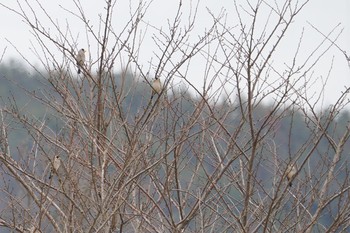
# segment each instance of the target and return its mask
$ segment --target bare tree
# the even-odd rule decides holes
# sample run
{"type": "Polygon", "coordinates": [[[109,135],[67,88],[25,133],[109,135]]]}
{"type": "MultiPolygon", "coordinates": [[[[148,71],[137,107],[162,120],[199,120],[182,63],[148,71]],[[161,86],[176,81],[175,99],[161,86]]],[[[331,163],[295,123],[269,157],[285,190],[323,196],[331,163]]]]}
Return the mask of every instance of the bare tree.
{"type": "Polygon", "coordinates": [[[15,99],[0,109],[1,124],[0,145],[1,173],[11,178],[2,182],[2,198],[8,202],[0,214],[0,226],[22,232],[178,232],[336,232],[349,230],[350,203],[349,198],[349,174],[345,149],[349,138],[349,126],[339,128],[335,123],[348,102],[347,88],[333,106],[325,112],[315,108],[322,99],[323,91],[310,96],[310,89],[316,81],[312,72],[319,59],[334,46],[339,35],[320,33],[323,39],[305,60],[299,59],[299,49],[304,40],[301,35],[291,62],[285,61],[283,66],[275,65],[279,48],[293,22],[308,1],[258,1],[233,2],[237,21],[230,23],[226,10],[217,15],[208,10],[207,15],[212,18],[212,24],[199,36],[194,32],[199,4],[188,5],[180,0],[174,18],[169,19],[167,28],[158,28],[146,20],[147,11],[152,2],[140,1],[135,8],[130,7],[130,18],[121,30],[115,29],[113,12],[118,6],[118,1],[107,1],[97,30],[85,15],[79,1],[74,1],[77,9],[59,9],[74,16],[86,27],[87,51],[97,45],[97,53],[86,53],[86,61],[77,58],[78,44],[69,25],[62,27],[39,2],[18,2],[18,8],[0,5],[18,15],[28,24],[39,46],[34,50],[42,62],[45,71],[28,62],[41,76],[40,82],[44,88],[33,92],[18,84],[27,95],[45,106],[46,113],[39,117],[19,107],[15,99]],[[138,56],[144,46],[145,28],[154,31],[152,37],[157,49],[147,71],[138,56]],[[30,149],[13,145],[9,135],[16,132],[17,125],[24,129],[30,139],[30,149]],[[187,71],[199,61],[203,63],[203,89],[193,83],[187,71]],[[177,90],[177,79],[194,91],[196,97],[192,97],[184,90],[177,90]],[[115,74],[115,69],[122,60],[124,66],[119,76],[115,74]],[[288,125],[288,135],[281,135],[280,125],[288,125]],[[154,78],[163,80],[155,91],[152,85],[154,78]],[[189,15],[184,14],[188,6],[192,7],[189,15]],[[291,166],[296,168],[295,174],[290,175],[291,166]],[[59,123],[53,126],[52,119],[59,123]],[[53,55],[58,51],[61,57],[53,55]]]}

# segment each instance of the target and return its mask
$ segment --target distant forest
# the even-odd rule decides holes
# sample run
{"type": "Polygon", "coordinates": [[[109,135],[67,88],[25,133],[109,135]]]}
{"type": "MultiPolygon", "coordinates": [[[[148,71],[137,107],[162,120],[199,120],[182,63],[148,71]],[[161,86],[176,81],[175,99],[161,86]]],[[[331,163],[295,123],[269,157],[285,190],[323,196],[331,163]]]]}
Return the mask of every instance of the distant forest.
{"type": "MultiPolygon", "coordinates": [[[[48,81],[44,71],[39,73],[29,69],[14,61],[0,65],[1,84],[0,89],[1,106],[4,108],[14,105],[24,114],[33,119],[40,119],[47,118],[47,123],[58,132],[62,126],[61,120],[53,110],[44,105],[36,98],[31,94],[35,93],[39,97],[43,97],[46,93],[50,93],[58,98],[60,98],[58,93],[53,93],[48,81]]],[[[285,159],[295,156],[305,143],[312,135],[314,128],[310,125],[310,121],[298,107],[291,107],[293,111],[286,111],[283,115],[269,130],[268,134],[270,139],[273,140],[278,149],[278,155],[285,159]]],[[[145,108],[150,97],[151,90],[148,84],[137,77],[133,77],[131,73],[127,73],[125,88],[130,89],[130,93],[125,99],[125,105],[131,114],[127,117],[131,119],[135,118],[141,108],[145,108]]],[[[314,113],[322,119],[327,119],[332,116],[332,123],[327,126],[326,130],[338,140],[343,135],[344,131],[348,126],[350,118],[350,114],[348,109],[343,109],[335,115],[330,113],[332,106],[328,106],[314,113]]],[[[191,112],[199,101],[184,87],[168,92],[168,98],[172,99],[176,99],[175,104],[182,104],[181,108],[186,112],[191,112]]],[[[219,114],[229,109],[237,110],[232,112],[226,122],[229,127],[234,127],[235,120],[240,117],[236,114],[240,114],[237,106],[226,101],[217,101],[213,107],[214,111],[219,114]]],[[[10,145],[14,149],[22,145],[25,141],[26,136],[21,129],[14,129],[11,135],[10,145]]],[[[254,117],[257,123],[269,113],[272,107],[267,103],[262,102],[254,111],[254,117]]],[[[330,147],[329,143],[326,139],[322,139],[318,145],[317,150],[314,151],[315,155],[311,156],[311,160],[318,158],[317,154],[328,154],[330,147]]],[[[116,85],[119,85],[121,74],[116,73],[115,76],[116,85]]],[[[349,154],[350,144],[348,141],[344,149],[344,153],[349,154]]],[[[316,165],[317,163],[311,162],[310,164],[316,165]]]]}
{"type": "MultiPolygon", "coordinates": [[[[264,119],[268,118],[274,106],[261,101],[254,109],[253,118],[257,128],[262,127],[264,140],[256,153],[262,155],[256,164],[256,179],[260,186],[271,189],[275,185],[276,173],[283,175],[277,171],[272,161],[276,159],[276,163],[281,165],[280,170],[293,160],[298,164],[308,157],[294,182],[295,187],[317,185],[325,177],[318,177],[317,174],[324,174],[329,168],[334,152],[334,147],[327,136],[322,136],[319,141],[315,141],[319,136],[319,132],[312,120],[313,116],[293,105],[286,106],[273,113],[277,117],[263,127],[264,119]],[[265,159],[265,156],[271,156],[271,159],[265,159]],[[309,173],[314,171],[318,171],[313,175],[309,173]]],[[[58,135],[63,134],[67,124],[56,109],[49,107],[51,103],[44,103],[52,99],[56,100],[64,105],[64,98],[57,92],[53,88],[56,82],[52,77],[46,76],[44,71],[39,72],[27,69],[13,61],[0,65],[1,84],[0,88],[1,108],[20,115],[19,119],[6,117],[2,120],[8,122],[7,135],[9,147],[13,157],[17,160],[32,153],[36,143],[35,138],[30,129],[23,126],[20,119],[30,122],[43,122],[51,130],[50,134],[58,135]]],[[[141,112],[150,107],[149,102],[151,91],[149,84],[127,72],[114,74],[115,87],[122,85],[128,92],[122,104],[123,109],[127,112],[126,120],[130,125],[134,125],[141,112]],[[125,83],[121,84],[122,79],[125,83]]],[[[240,127],[244,133],[237,134],[235,140],[238,144],[247,145],[251,139],[247,123],[242,123],[243,116],[241,110],[242,106],[236,105],[237,101],[220,101],[213,103],[209,112],[205,111],[199,114],[204,119],[213,114],[219,119],[225,115],[224,119],[220,124],[225,125],[227,131],[233,132],[240,127]]],[[[166,96],[167,105],[177,109],[181,109],[182,116],[178,118],[161,118],[165,121],[156,123],[160,125],[163,124],[176,125],[176,130],[182,130],[180,125],[185,125],[190,122],[195,110],[202,101],[188,92],[185,86],[175,90],[168,86],[166,96]],[[177,120],[183,123],[167,122],[177,120]]],[[[324,129],[324,133],[332,136],[332,140],[338,143],[349,125],[349,111],[343,108],[341,112],[332,113],[332,106],[328,106],[327,111],[312,112],[321,119],[325,119],[324,129]]],[[[339,164],[339,172],[335,172],[337,181],[344,181],[347,177],[346,169],[341,169],[344,165],[348,165],[350,142],[346,141],[339,164]]],[[[210,174],[216,172],[217,164],[208,157],[204,156],[203,171],[210,174]]],[[[332,212],[338,209],[337,205],[332,205],[332,211],[328,209],[324,214],[321,223],[327,226],[332,224],[332,212]]],[[[196,169],[192,166],[182,168],[183,178],[181,182],[186,185],[186,174],[191,177],[191,169],[196,169]]],[[[196,125],[189,130],[188,134],[195,134],[201,131],[201,125],[196,125]]],[[[69,80],[76,84],[81,83],[82,88],[88,88],[87,80],[69,80]]],[[[155,127],[152,132],[157,136],[163,134],[162,130],[168,130],[161,127],[155,127]]],[[[183,149],[187,156],[195,158],[196,154],[191,150],[183,149]]],[[[227,144],[219,138],[217,148],[226,148],[227,144]]],[[[201,189],[200,182],[190,189],[201,189]]],[[[10,184],[15,194],[18,186],[10,184]]],[[[240,163],[236,161],[230,166],[239,167],[240,163]]],[[[228,182],[229,178],[224,178],[218,184],[228,182]]],[[[112,114],[110,109],[106,108],[104,113],[112,114]]],[[[37,167],[36,169],[44,171],[46,167],[37,167]]],[[[210,123],[206,131],[211,134],[210,123]]],[[[110,85],[110,90],[109,94],[113,95],[113,89],[110,85]]],[[[318,202],[314,202],[312,209],[316,208],[318,202]]],[[[244,152],[249,154],[251,149],[247,148],[244,152]]],[[[166,176],[163,170],[159,175],[166,176]]],[[[213,147],[207,152],[212,153],[213,147]]],[[[1,151],[7,151],[3,147],[1,151]]],[[[334,186],[336,192],[337,185],[334,186]]]]}

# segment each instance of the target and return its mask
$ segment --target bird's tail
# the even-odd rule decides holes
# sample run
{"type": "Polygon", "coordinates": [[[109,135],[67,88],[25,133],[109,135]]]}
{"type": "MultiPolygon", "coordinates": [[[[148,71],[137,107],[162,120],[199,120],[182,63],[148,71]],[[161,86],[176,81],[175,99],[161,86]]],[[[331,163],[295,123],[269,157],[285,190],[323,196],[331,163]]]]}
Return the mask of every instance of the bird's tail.
{"type": "Polygon", "coordinates": [[[79,67],[78,69],[78,74],[82,73],[81,72],[81,69],[79,67]]]}

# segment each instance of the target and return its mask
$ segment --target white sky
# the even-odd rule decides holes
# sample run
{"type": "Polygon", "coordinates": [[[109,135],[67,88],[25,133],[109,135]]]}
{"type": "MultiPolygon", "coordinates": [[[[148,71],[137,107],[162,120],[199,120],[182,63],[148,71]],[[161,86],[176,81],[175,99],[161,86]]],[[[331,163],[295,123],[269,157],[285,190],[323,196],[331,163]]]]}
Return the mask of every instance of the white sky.
{"type": "MultiPolygon", "coordinates": [[[[350,0],[311,0],[297,18],[278,52],[279,61],[273,60],[277,64],[282,65],[290,62],[298,41],[301,35],[302,29],[305,29],[300,58],[305,60],[307,54],[314,49],[323,38],[317,31],[312,28],[308,22],[318,28],[322,33],[327,34],[335,27],[340,24],[330,37],[334,38],[343,29],[342,33],[337,41],[338,46],[350,55],[350,0]]],[[[31,49],[36,45],[35,39],[30,32],[30,28],[13,12],[0,6],[0,23],[1,27],[0,42],[0,52],[6,47],[5,61],[11,58],[20,58],[15,49],[10,45],[9,41],[27,58],[35,63],[40,64],[31,49]]],[[[325,94],[325,104],[332,104],[339,96],[345,85],[350,87],[350,68],[342,53],[336,48],[332,48],[320,61],[319,65],[315,67],[314,76],[326,78],[330,68],[332,59],[334,59],[325,94]]],[[[79,43],[78,48],[87,46],[88,42],[84,25],[77,19],[59,6],[70,10],[76,13],[78,12],[73,0],[40,1],[52,19],[58,22],[63,28],[68,23],[74,37],[79,43]]],[[[216,15],[224,8],[228,16],[228,22],[234,21],[235,16],[232,1],[202,0],[199,4],[196,31],[199,35],[213,23],[207,12],[206,6],[216,15]]],[[[153,0],[147,12],[145,18],[149,23],[158,27],[167,28],[167,19],[173,19],[178,5],[178,1],[153,0]]],[[[94,26],[96,32],[98,29],[99,15],[104,15],[105,1],[84,1],[83,9],[87,17],[94,26]]],[[[156,59],[154,52],[159,53],[151,38],[153,32],[149,29],[150,33],[147,33],[140,54],[139,60],[144,66],[147,72],[151,58],[155,64],[156,59]]],[[[113,16],[113,23],[117,32],[129,18],[129,0],[116,1],[116,9],[113,16]]],[[[198,61],[193,66],[188,75],[190,80],[200,88],[203,83],[203,68],[198,61]]],[[[29,0],[39,17],[41,24],[49,28],[54,36],[55,30],[45,16],[38,12],[34,0],[29,0]]],[[[1,0],[2,4],[18,9],[14,0],[1,0]]],[[[90,54],[92,58],[96,53],[90,36],[90,54]]],[[[190,0],[183,0],[184,4],[189,9],[190,0]]],[[[139,1],[131,0],[133,6],[137,5],[139,1]]],[[[229,26],[234,26],[238,22],[231,22],[229,26]]],[[[57,51],[54,56],[61,56],[57,51]]],[[[273,4],[275,1],[266,0],[273,4]]],[[[326,43],[323,49],[330,44],[326,43]]],[[[245,2],[245,0],[240,0],[237,2],[245,2]]],[[[316,90],[321,87],[316,85],[316,90]]]]}

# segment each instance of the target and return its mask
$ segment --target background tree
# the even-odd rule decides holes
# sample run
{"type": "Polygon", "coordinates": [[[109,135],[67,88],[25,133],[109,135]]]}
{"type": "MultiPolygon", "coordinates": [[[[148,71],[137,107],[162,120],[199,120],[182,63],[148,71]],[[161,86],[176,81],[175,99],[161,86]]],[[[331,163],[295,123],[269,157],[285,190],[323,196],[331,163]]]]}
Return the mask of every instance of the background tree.
{"type": "MultiPolygon", "coordinates": [[[[198,38],[194,31],[199,5],[192,5],[190,13],[186,16],[187,3],[180,1],[175,16],[169,20],[168,28],[155,28],[145,20],[150,2],[141,2],[135,7],[130,7],[130,18],[121,30],[114,29],[114,11],[119,2],[106,1],[99,27],[95,28],[85,16],[83,9],[77,1],[76,9],[61,9],[79,19],[86,27],[87,49],[97,46],[96,54],[89,52],[87,60],[78,77],[75,57],[79,47],[71,28],[57,23],[40,3],[19,2],[17,8],[0,5],[17,14],[28,24],[39,46],[35,49],[45,70],[39,69],[28,61],[37,72],[29,79],[38,86],[32,90],[20,81],[6,79],[32,99],[23,103],[11,97],[3,101],[0,113],[1,137],[2,208],[0,223],[5,228],[22,232],[39,230],[45,232],[328,232],[349,230],[349,174],[345,149],[348,145],[349,129],[346,116],[341,111],[348,105],[347,88],[332,107],[326,110],[316,110],[323,94],[309,96],[310,90],[316,81],[312,72],[320,57],[337,43],[328,35],[319,34],[324,40],[317,44],[306,60],[299,59],[297,46],[293,60],[282,67],[274,64],[280,46],[293,22],[308,1],[285,1],[277,4],[259,0],[252,3],[234,3],[237,17],[234,26],[228,20],[224,10],[218,16],[208,10],[208,16],[214,20],[198,38]],[[158,48],[147,70],[138,55],[144,46],[145,26],[154,30],[153,41],[158,48]],[[205,68],[200,75],[205,80],[202,88],[197,87],[187,75],[188,69],[199,61],[205,61],[205,68]],[[297,165],[298,169],[291,188],[287,185],[286,172],[288,164],[297,165]],[[161,78],[164,90],[151,98],[152,78],[161,78]],[[48,178],[56,155],[62,159],[59,168],[54,170],[52,179],[48,178]],[[22,132],[25,143],[14,142],[10,136],[22,132]],[[41,110],[40,115],[28,108],[34,101],[41,110]],[[124,68],[117,76],[115,71],[121,62],[124,68]],[[194,90],[196,97],[189,95],[184,87],[194,90]],[[178,89],[176,80],[182,80],[183,86],[178,89]],[[269,18],[264,13],[266,8],[271,13],[269,18]],[[53,51],[59,51],[62,56],[56,57],[53,51]]],[[[304,42],[301,36],[299,46],[304,42]]]]}

